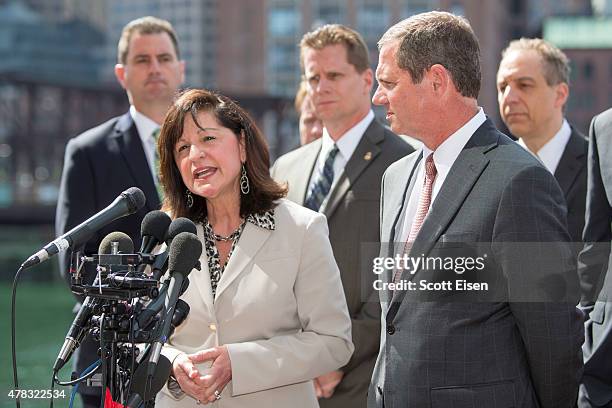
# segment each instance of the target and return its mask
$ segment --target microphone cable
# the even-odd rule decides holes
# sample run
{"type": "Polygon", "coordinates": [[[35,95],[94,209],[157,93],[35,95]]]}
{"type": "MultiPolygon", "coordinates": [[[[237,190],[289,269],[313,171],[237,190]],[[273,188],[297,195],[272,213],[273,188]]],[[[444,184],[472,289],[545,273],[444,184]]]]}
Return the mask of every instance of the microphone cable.
{"type": "MultiPolygon", "coordinates": [[[[12,365],[14,385],[14,390],[19,390],[18,379],[17,365],[16,356],[16,338],[15,334],[16,330],[16,290],[19,278],[21,273],[24,269],[23,264],[18,270],[14,278],[12,287],[11,308],[11,345],[12,365]]],[[[20,408],[20,394],[19,391],[15,400],[17,408],[20,408]]]]}
{"type": "MultiPolygon", "coordinates": [[[[72,408],[78,389],[80,382],[88,378],[94,374],[100,366],[102,360],[98,360],[92,364],[84,370],[81,374],[81,378],[74,381],[78,381],[73,388],[69,402],[69,408],[72,408]]],[[[57,381],[57,377],[54,377],[56,382],[57,381]]],[[[59,384],[61,382],[57,382],[59,384]]]]}
{"type": "Polygon", "coordinates": [[[64,386],[68,386],[75,385],[78,387],[79,383],[86,380],[94,375],[97,371],[101,365],[101,360],[98,360],[95,362],[81,373],[81,377],[77,378],[78,379],[63,382],[59,380],[56,373],[54,373],[54,381],[57,385],[64,386]]]}

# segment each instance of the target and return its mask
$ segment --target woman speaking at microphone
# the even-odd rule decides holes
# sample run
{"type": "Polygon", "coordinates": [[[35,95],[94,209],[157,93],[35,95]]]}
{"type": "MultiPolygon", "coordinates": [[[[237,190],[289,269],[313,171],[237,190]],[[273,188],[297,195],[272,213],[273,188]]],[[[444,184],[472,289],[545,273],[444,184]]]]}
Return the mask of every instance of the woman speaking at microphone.
{"type": "Polygon", "coordinates": [[[190,90],[181,95],[168,112],[159,137],[160,179],[165,193],[164,208],[174,217],[188,217],[196,223],[199,237],[205,247],[201,259],[201,270],[190,273],[190,285],[182,297],[190,306],[190,314],[176,330],[162,353],[172,361],[172,375],[156,399],[160,407],[191,407],[212,402],[221,407],[319,407],[311,379],[345,365],[354,350],[350,336],[351,327],[338,269],[333,256],[325,218],[321,215],[285,200],[286,188],[273,181],[269,175],[269,155],[265,139],[247,113],[229,98],[204,90],[190,90]]]}

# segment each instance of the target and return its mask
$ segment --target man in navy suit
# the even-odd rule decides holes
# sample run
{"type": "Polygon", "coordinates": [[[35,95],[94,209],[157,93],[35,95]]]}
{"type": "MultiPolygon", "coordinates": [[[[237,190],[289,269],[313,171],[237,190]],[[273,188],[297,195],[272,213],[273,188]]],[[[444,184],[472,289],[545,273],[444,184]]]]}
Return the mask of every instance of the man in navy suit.
{"type": "MultiPolygon", "coordinates": [[[[518,138],[518,143],[538,158],[555,177],[564,194],[567,205],[568,230],[574,243],[582,242],[582,231],[584,227],[587,178],[587,158],[588,142],[584,135],[568,123],[564,116],[564,110],[569,94],[570,67],[568,58],[562,51],[545,40],[537,38],[532,39],[522,38],[511,42],[503,52],[497,76],[498,101],[501,117],[512,134],[518,138]]],[[[576,252],[581,249],[582,245],[575,245],[576,252]]]]}
{"type": "MultiPolygon", "coordinates": [[[[146,213],[160,208],[159,184],[156,168],[156,138],[165,115],[184,79],[184,61],[180,60],[177,37],[170,23],[154,17],[145,17],[130,22],[124,27],[118,45],[118,62],[115,67],[116,78],[126,91],[131,106],[128,112],[112,119],[70,140],[67,144],[56,215],[56,235],[61,235],[108,205],[123,191],[132,186],[138,186],[146,195],[146,205],[135,214],[115,221],[99,231],[82,249],[86,253],[95,253],[102,238],[111,231],[123,231],[134,239],[135,245],[139,246],[141,221],[146,213]]],[[[88,335],[76,354],[76,370],[79,374],[98,358],[97,351],[98,346],[88,335]]],[[[84,387],[82,383],[79,389],[86,408],[100,406],[100,388],[84,387]]],[[[64,254],[60,259],[60,272],[69,283],[70,254],[64,254]]],[[[85,270],[85,281],[93,282],[94,269],[85,270]]]]}
{"type": "Polygon", "coordinates": [[[424,143],[420,150],[392,164],[384,174],[381,191],[381,242],[391,244],[381,249],[381,259],[394,261],[396,254],[413,261],[410,268],[399,263],[386,266],[380,271],[381,321],[381,345],[368,395],[368,408],[436,408],[440,407],[535,408],[572,408],[575,404],[582,367],[581,345],[583,340],[582,313],[577,309],[578,281],[567,227],[565,203],[561,189],[552,175],[538,160],[496,129],[477,102],[481,77],[478,40],[466,19],[444,12],[432,12],[415,15],[391,27],[379,41],[379,60],[376,75],[379,85],[372,102],[385,107],[392,131],[413,136],[424,143]],[[483,285],[480,291],[465,291],[464,280],[483,285]],[[452,255],[436,266],[437,253],[452,255]]]}

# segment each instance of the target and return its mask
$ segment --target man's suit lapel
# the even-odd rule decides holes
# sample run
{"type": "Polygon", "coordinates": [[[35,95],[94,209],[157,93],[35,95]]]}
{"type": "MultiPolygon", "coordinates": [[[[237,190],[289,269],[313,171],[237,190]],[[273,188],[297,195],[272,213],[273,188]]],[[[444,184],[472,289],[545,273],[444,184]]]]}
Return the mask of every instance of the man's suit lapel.
{"type": "Polygon", "coordinates": [[[149,210],[156,210],[160,208],[160,200],[154,182],[136,126],[129,113],[120,117],[115,126],[112,137],[119,145],[119,150],[133,178],[144,193],[146,197],[146,205],[149,210]]]}
{"type": "MultiPolygon", "coordinates": [[[[420,150],[410,156],[402,166],[401,171],[398,172],[402,180],[402,183],[395,183],[395,180],[384,181],[388,188],[391,186],[392,190],[385,194],[383,200],[384,210],[387,214],[382,218],[381,233],[381,245],[387,245],[387,249],[383,247],[384,255],[388,257],[393,257],[397,251],[396,244],[395,233],[402,218],[401,216],[403,208],[407,205],[406,198],[410,196],[411,192],[415,185],[418,172],[417,170],[422,157],[422,150],[420,150]],[[408,180],[403,178],[404,174],[409,174],[408,180]],[[396,185],[399,188],[395,189],[396,185]]],[[[393,293],[390,291],[386,290],[384,299],[381,292],[381,300],[388,305],[393,293]]],[[[385,270],[384,282],[391,282],[394,270],[385,270]]]]}
{"type": "MultiPolygon", "coordinates": [[[[470,191],[490,161],[484,154],[497,145],[497,138],[493,132],[496,130],[488,118],[477,130],[460,153],[450,170],[428,213],[426,218],[412,246],[409,256],[414,257],[422,256],[426,257],[453,219],[455,215],[464,203],[470,191]]],[[[407,291],[394,291],[393,302],[401,302],[407,291]]],[[[413,279],[419,271],[413,274],[405,273],[402,278],[413,279]]]]}
{"type": "Polygon", "coordinates": [[[554,175],[562,189],[566,198],[572,186],[575,182],[585,162],[584,157],[587,153],[584,148],[584,144],[580,135],[572,128],[572,133],[564,150],[554,175]]]}
{"type": "Polygon", "coordinates": [[[218,284],[215,297],[216,302],[223,293],[231,284],[245,269],[248,265],[256,259],[256,255],[271,235],[273,231],[256,226],[249,222],[247,222],[238,243],[235,248],[227,264],[218,284]]]}
{"type": "MultiPolygon", "coordinates": [[[[385,216],[383,220],[384,223],[381,227],[381,236],[382,242],[387,242],[391,243],[395,241],[395,235],[403,208],[407,205],[406,199],[411,193],[415,185],[418,167],[422,157],[422,149],[411,156],[402,167],[401,175],[410,174],[403,184],[396,185],[401,188],[391,191],[384,197],[385,203],[384,202],[385,210],[390,209],[389,217],[385,216]]],[[[394,185],[388,187],[394,188],[394,185]]]]}
{"type": "Polygon", "coordinates": [[[381,148],[379,145],[384,139],[384,128],[374,119],[364,133],[360,141],[331,192],[329,198],[326,203],[321,207],[320,211],[330,218],[351,187],[363,172],[369,165],[381,152],[381,148]]]}

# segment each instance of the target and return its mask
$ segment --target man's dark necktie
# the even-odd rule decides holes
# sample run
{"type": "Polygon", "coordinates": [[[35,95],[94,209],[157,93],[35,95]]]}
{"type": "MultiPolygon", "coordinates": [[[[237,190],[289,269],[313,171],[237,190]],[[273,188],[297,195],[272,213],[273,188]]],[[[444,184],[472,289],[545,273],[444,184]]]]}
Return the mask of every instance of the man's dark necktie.
{"type": "Polygon", "coordinates": [[[311,185],[304,204],[308,208],[318,211],[329,192],[334,178],[334,172],[333,168],[334,160],[338,152],[338,147],[334,144],[332,149],[328,153],[322,173],[319,173],[317,181],[311,185]]]}

